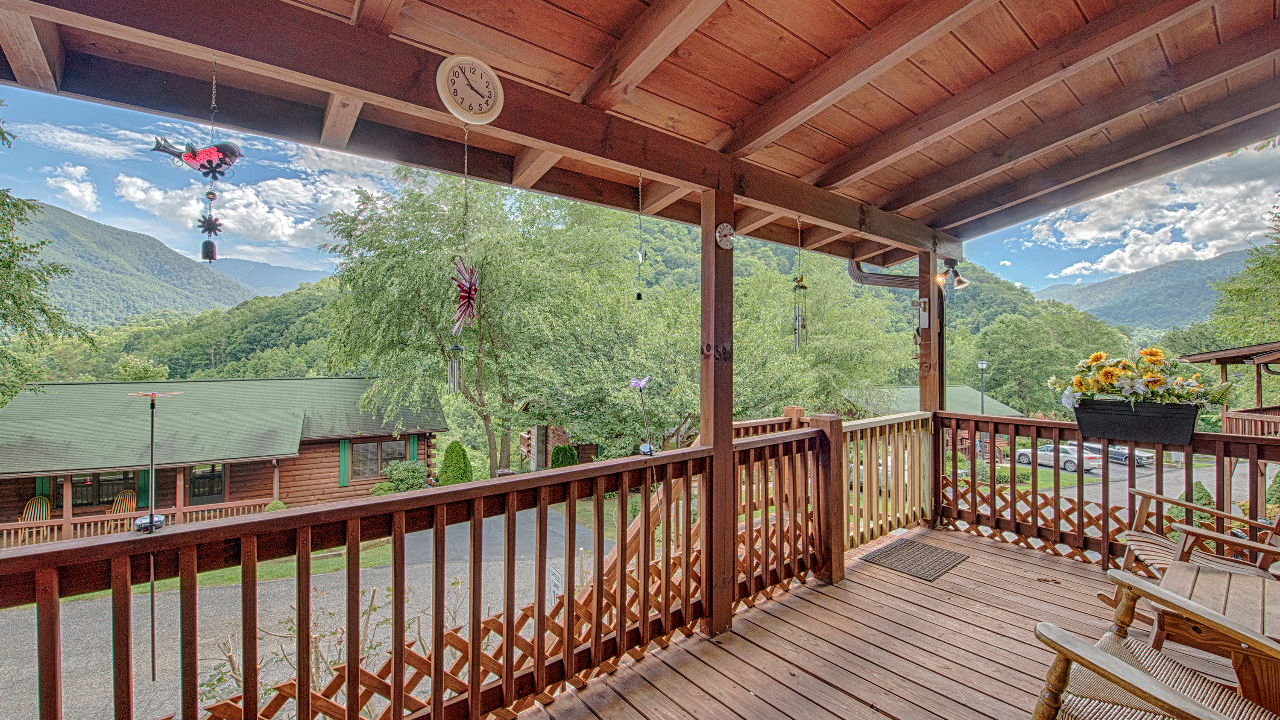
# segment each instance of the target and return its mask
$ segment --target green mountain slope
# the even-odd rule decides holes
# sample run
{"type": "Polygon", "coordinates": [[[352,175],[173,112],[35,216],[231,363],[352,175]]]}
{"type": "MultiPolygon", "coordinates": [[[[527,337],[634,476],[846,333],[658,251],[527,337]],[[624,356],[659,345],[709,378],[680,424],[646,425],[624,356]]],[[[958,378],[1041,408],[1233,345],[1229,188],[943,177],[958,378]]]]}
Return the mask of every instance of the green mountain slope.
{"type": "Polygon", "coordinates": [[[209,265],[213,270],[259,295],[276,296],[297,289],[301,283],[314,283],[331,274],[325,271],[305,270],[234,258],[222,258],[209,265]]]}
{"type": "Polygon", "coordinates": [[[1207,320],[1214,304],[1216,293],[1210,282],[1222,280],[1243,269],[1247,251],[1236,251],[1206,260],[1179,260],[1100,282],[1069,285],[1054,285],[1036,292],[1035,298],[1057,300],[1089,312],[1109,323],[1126,325],[1136,329],[1165,330],[1207,320]]]}
{"type": "Polygon", "coordinates": [[[42,250],[42,259],[63,263],[73,270],[72,276],[55,280],[50,287],[50,295],[54,303],[67,311],[71,320],[87,327],[95,327],[123,321],[132,316],[159,311],[198,312],[212,308],[230,306],[253,297],[254,293],[203,265],[174,251],[153,237],[101,224],[57,207],[45,205],[32,223],[18,228],[18,236],[29,243],[47,239],[54,241],[42,250]]]}

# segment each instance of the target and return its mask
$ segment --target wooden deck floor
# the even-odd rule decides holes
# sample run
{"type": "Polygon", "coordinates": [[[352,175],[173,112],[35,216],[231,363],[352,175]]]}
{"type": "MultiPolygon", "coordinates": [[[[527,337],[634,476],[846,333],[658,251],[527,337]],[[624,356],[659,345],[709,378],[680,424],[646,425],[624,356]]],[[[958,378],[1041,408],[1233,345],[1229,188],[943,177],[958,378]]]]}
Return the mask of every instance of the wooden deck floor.
{"type": "MultiPolygon", "coordinates": [[[[526,711],[525,717],[566,720],[710,720],[714,718],[825,720],[893,717],[902,720],[1028,719],[1052,656],[1033,635],[1034,624],[1044,619],[1095,641],[1110,624],[1110,612],[1095,596],[1114,587],[1097,567],[958,532],[915,529],[904,536],[965,553],[971,557],[932,584],[858,560],[870,547],[860,548],[847,556],[847,580],[836,587],[814,582],[736,613],[732,632],[710,641],[697,635],[680,639],[638,661],[626,660],[616,673],[590,681],[584,688],[560,694],[554,703],[526,711]]],[[[1223,678],[1231,677],[1226,663],[1191,651],[1178,659],[1223,678]]]]}

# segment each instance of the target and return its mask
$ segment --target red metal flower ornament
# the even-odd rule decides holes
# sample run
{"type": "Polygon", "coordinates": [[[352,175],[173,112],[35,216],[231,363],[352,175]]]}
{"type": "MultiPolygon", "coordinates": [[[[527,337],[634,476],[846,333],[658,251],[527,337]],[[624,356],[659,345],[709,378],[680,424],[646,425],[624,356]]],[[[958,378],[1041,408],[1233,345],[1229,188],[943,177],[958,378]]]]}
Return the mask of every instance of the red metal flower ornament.
{"type": "Polygon", "coordinates": [[[180,150],[169,142],[165,137],[157,137],[152,150],[169,155],[192,169],[198,171],[205,177],[215,180],[224,178],[228,169],[243,155],[235,143],[224,142],[200,149],[195,148],[191,143],[187,143],[184,150],[180,150]]]}
{"type": "Polygon", "coordinates": [[[455,274],[453,280],[458,290],[458,307],[454,317],[455,325],[452,331],[454,335],[458,334],[463,326],[471,327],[478,314],[479,293],[478,270],[474,267],[468,268],[460,258],[455,263],[455,274]]]}

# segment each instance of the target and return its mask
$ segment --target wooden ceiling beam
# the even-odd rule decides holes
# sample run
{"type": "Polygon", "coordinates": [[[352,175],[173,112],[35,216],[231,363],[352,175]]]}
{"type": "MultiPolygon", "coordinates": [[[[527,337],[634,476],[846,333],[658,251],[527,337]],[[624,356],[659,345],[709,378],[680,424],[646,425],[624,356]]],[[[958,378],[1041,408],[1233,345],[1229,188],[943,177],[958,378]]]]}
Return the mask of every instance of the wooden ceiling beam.
{"type": "Polygon", "coordinates": [[[741,234],[747,234],[759,228],[769,224],[783,216],[779,213],[752,207],[747,207],[738,211],[735,217],[735,229],[741,234]]]}
{"type": "Polygon", "coordinates": [[[321,133],[320,145],[327,148],[338,150],[345,150],[349,139],[364,104],[360,99],[336,93],[331,93],[325,111],[324,120],[321,133]]]}
{"type": "Polygon", "coordinates": [[[19,84],[24,87],[49,92],[57,92],[63,78],[64,52],[59,33],[55,24],[47,20],[8,10],[0,9],[0,46],[19,84]]]}
{"type": "Polygon", "coordinates": [[[1038,195],[1024,202],[982,216],[957,226],[953,231],[960,237],[970,239],[1039,217],[1049,212],[1093,199],[1204,161],[1261,141],[1280,135],[1280,110],[1271,110],[1155,153],[1148,154],[1082,181],[1071,184],[1054,191],[1038,195]]]}
{"type": "Polygon", "coordinates": [[[1105,96],[1068,112],[970,157],[932,173],[879,199],[875,204],[892,212],[917,207],[965,186],[1003,172],[1026,159],[1061,147],[1099,132],[1112,123],[1137,116],[1174,99],[1205,88],[1239,72],[1270,62],[1280,56],[1280,22],[1272,22],[1105,96]]]}
{"type": "Polygon", "coordinates": [[[751,112],[724,136],[711,145],[735,157],[744,157],[759,151],[808,120],[994,4],[997,0],[915,0],[859,37],[850,45],[751,112]]]}
{"type": "Polygon", "coordinates": [[[356,0],[353,13],[353,23],[362,28],[387,36],[391,34],[404,6],[405,0],[356,0]]]}
{"type": "Polygon", "coordinates": [[[872,240],[859,240],[853,243],[853,250],[851,254],[851,259],[858,261],[866,261],[881,254],[891,246],[872,240]]]}
{"type": "Polygon", "coordinates": [[[720,6],[723,0],[655,0],[640,19],[630,27],[604,59],[571,95],[571,99],[602,110],[612,109],[622,101],[720,6]]]}
{"type": "Polygon", "coordinates": [[[644,188],[642,206],[641,210],[644,214],[653,215],[690,193],[689,189],[673,184],[656,181],[644,188]]]}
{"type": "Polygon", "coordinates": [[[954,228],[985,216],[1080,182],[1118,167],[1177,146],[1199,137],[1280,108],[1280,79],[1274,79],[1187,113],[1178,115],[1156,125],[1063,161],[1050,167],[948,207],[926,221],[939,228],[954,228]]]}
{"type": "Polygon", "coordinates": [[[801,247],[806,250],[816,250],[830,244],[839,239],[846,237],[850,234],[848,231],[840,230],[824,227],[811,227],[801,232],[801,247]]]}
{"type": "Polygon", "coordinates": [[[515,157],[514,172],[512,183],[515,187],[524,188],[532,188],[544,174],[550,170],[563,156],[548,150],[536,148],[525,148],[515,157]]]}
{"type": "Polygon", "coordinates": [[[803,178],[821,187],[845,187],[918,151],[996,112],[1024,99],[1215,5],[1216,0],[1133,0],[1009,65],[891,130],[855,147],[803,178]]]}

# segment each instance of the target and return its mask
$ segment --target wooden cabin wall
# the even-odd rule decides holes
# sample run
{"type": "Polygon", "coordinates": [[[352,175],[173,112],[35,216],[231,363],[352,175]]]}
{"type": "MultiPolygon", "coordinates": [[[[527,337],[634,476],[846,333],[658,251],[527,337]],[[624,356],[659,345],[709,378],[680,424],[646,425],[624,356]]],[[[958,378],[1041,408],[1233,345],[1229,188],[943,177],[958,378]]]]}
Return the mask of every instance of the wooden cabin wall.
{"type": "MultiPolygon", "coordinates": [[[[226,502],[233,502],[258,499],[271,499],[273,491],[274,468],[270,460],[230,464],[228,478],[224,489],[226,502]]],[[[284,489],[284,465],[289,459],[281,460],[281,488],[282,494],[284,489]]]]}
{"type": "Polygon", "coordinates": [[[289,507],[335,502],[370,496],[370,489],[382,478],[352,478],[347,487],[339,487],[339,440],[306,442],[301,445],[298,457],[280,460],[280,499],[289,507]]]}
{"type": "Polygon", "coordinates": [[[23,509],[27,501],[34,497],[36,492],[36,481],[34,477],[28,478],[17,478],[0,481],[0,523],[20,522],[23,509]]]}

